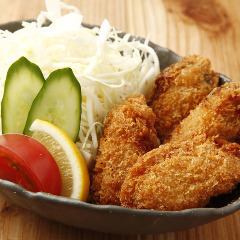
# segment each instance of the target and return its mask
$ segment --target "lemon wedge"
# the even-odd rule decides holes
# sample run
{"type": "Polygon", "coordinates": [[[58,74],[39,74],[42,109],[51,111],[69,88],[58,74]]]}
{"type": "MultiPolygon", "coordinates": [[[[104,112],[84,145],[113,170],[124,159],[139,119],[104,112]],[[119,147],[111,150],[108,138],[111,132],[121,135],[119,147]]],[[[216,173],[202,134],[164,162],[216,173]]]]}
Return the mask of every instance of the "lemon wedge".
{"type": "Polygon", "coordinates": [[[44,145],[52,155],[56,162],[59,168],[62,181],[62,190],[61,195],[67,197],[78,199],[86,202],[88,196],[90,183],[88,171],[86,162],[75,144],[65,132],[49,122],[37,119],[31,124],[30,131],[33,131],[32,137],[34,138],[44,145]]]}

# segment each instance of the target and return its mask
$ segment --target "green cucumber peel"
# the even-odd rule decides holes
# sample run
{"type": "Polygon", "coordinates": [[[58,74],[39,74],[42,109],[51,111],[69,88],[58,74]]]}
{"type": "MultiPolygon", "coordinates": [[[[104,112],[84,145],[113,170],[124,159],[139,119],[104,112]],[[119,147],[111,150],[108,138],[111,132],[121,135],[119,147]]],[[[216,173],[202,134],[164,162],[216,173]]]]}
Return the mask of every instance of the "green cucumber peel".
{"type": "Polygon", "coordinates": [[[57,126],[65,131],[73,141],[76,141],[78,137],[80,127],[82,98],[81,93],[81,87],[71,68],[65,68],[54,71],[50,74],[45,83],[33,102],[32,106],[29,112],[28,117],[24,131],[24,134],[31,135],[32,133],[29,129],[34,120],[39,119],[47,121],[57,126]]]}
{"type": "Polygon", "coordinates": [[[1,104],[2,133],[23,133],[24,127],[26,123],[27,117],[33,101],[45,82],[45,80],[41,70],[37,65],[31,62],[25,57],[22,57],[16,61],[12,64],[8,70],[4,87],[4,91],[3,98],[1,104]]]}

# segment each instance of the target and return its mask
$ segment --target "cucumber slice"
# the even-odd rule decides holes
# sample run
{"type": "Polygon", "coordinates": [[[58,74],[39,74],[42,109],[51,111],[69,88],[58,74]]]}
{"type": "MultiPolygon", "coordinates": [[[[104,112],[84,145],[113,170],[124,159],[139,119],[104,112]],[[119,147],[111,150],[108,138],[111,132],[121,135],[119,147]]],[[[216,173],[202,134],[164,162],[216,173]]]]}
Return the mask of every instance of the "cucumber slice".
{"type": "Polygon", "coordinates": [[[26,122],[28,115],[30,109],[33,101],[45,82],[43,75],[39,67],[24,57],[22,57],[12,64],[9,69],[7,75],[4,88],[4,93],[1,105],[2,131],[4,133],[23,133],[26,122]]]}
{"type": "Polygon", "coordinates": [[[80,126],[81,110],[81,88],[79,83],[75,76],[70,68],[65,68],[54,71],[50,74],[44,85],[35,99],[30,110],[25,128],[24,133],[31,136],[31,132],[29,129],[33,122],[37,119],[45,120],[65,130],[74,142],[76,140],[78,135],[80,126]]]}

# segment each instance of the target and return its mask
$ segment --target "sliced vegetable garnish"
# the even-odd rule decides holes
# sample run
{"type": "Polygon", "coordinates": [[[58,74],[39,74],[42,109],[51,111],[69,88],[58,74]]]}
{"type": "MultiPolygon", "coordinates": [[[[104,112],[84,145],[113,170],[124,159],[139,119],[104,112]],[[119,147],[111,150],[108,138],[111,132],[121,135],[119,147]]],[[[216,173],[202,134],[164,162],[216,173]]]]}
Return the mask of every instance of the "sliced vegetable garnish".
{"type": "Polygon", "coordinates": [[[54,158],[59,168],[62,180],[62,190],[61,195],[68,197],[75,198],[83,201],[87,200],[89,189],[89,178],[88,171],[86,163],[77,147],[65,132],[52,124],[45,121],[39,120],[35,120],[29,129],[33,132],[33,138],[35,138],[40,142],[47,148],[54,158]]]}
{"type": "Polygon", "coordinates": [[[31,107],[33,101],[43,85],[45,80],[41,71],[39,67],[35,64],[31,62],[24,57],[22,57],[12,64],[9,69],[6,78],[3,98],[1,106],[2,126],[2,133],[23,133],[29,111],[31,107]]]}
{"type": "Polygon", "coordinates": [[[4,179],[18,184],[22,186],[28,190],[35,192],[45,192],[57,195],[61,194],[61,179],[59,170],[57,165],[55,161],[51,155],[48,151],[44,146],[34,139],[27,136],[22,135],[18,134],[7,134],[3,135],[0,135],[0,179],[4,179]]]}
{"type": "Polygon", "coordinates": [[[45,120],[65,130],[72,140],[75,141],[78,135],[80,126],[81,110],[81,88],[79,83],[70,68],[66,68],[57,70],[50,74],[44,85],[35,99],[30,110],[25,128],[24,133],[31,136],[31,132],[29,129],[32,124],[36,119],[40,119],[45,120]]]}

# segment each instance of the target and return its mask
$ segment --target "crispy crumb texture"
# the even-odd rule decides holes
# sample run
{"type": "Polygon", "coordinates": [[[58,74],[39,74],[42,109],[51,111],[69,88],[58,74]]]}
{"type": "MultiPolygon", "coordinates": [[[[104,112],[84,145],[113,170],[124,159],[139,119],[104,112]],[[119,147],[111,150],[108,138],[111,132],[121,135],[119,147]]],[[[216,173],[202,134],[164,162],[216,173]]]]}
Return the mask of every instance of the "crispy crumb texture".
{"type": "Polygon", "coordinates": [[[150,104],[157,118],[156,123],[156,127],[159,137],[163,142],[168,137],[181,120],[188,116],[191,110],[195,108],[210,92],[213,88],[217,86],[219,76],[211,68],[211,64],[209,60],[200,56],[192,55],[194,56],[188,56],[184,58],[179,62],[167,68],[158,76],[155,84],[155,88],[150,104]]]}
{"type": "Polygon", "coordinates": [[[139,157],[138,161],[129,171],[122,186],[120,196],[121,204],[126,207],[137,208],[163,210],[179,210],[205,206],[209,201],[211,197],[231,191],[240,181],[240,146],[238,143],[240,131],[240,83],[227,83],[223,87],[217,88],[185,119],[181,123],[173,133],[167,143],[139,157]]]}
{"type": "Polygon", "coordinates": [[[119,193],[123,181],[130,167],[137,161],[138,157],[158,146],[159,143],[154,125],[155,123],[155,116],[151,109],[146,104],[144,96],[137,96],[139,97],[130,98],[121,105],[114,108],[106,117],[103,136],[100,141],[100,145],[96,160],[96,164],[93,172],[92,195],[95,202],[103,204],[113,204],[118,205],[120,204],[119,197],[119,193]]]}

